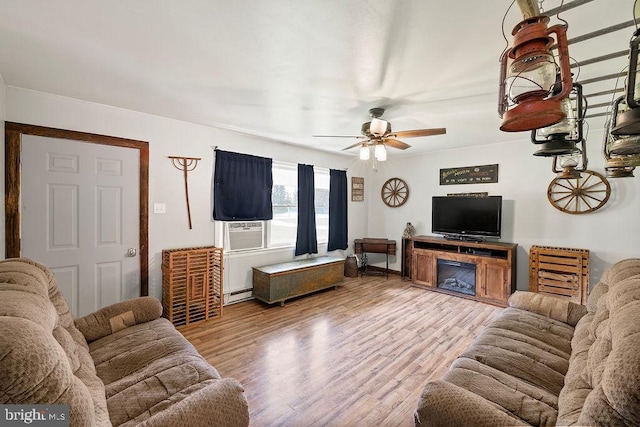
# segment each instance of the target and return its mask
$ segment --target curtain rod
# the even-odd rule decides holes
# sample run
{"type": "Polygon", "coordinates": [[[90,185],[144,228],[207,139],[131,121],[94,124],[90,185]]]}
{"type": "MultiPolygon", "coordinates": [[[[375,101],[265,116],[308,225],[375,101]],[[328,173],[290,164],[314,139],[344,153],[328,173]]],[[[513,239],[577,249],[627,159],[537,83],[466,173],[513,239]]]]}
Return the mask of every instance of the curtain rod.
{"type": "MultiPolygon", "coordinates": [[[[319,165],[311,165],[315,167],[316,166],[320,168],[327,169],[339,170],[344,171],[348,171],[348,168],[341,168],[327,167],[319,165]]],[[[300,163],[295,163],[286,161],[278,160],[272,160],[276,163],[278,163],[286,165],[294,166],[300,163]]]]}
{"type": "MultiPolygon", "coordinates": [[[[348,168],[331,168],[317,165],[313,165],[316,166],[326,169],[330,169],[339,170],[347,172],[348,170],[348,168]]],[[[284,163],[292,165],[297,164],[295,163],[288,162],[284,161],[271,159],[274,161],[280,163],[284,163]]],[[[211,146],[214,150],[215,151],[219,150],[217,145],[215,146],[211,146]]]]}

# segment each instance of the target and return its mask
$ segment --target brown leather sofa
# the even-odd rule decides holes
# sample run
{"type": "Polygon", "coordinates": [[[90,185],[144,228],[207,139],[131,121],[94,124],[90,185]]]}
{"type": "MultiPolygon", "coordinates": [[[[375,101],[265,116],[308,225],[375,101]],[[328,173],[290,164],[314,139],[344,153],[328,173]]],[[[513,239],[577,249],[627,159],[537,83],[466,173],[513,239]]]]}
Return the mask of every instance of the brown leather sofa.
{"type": "Polygon", "coordinates": [[[627,259],[610,267],[592,290],[586,307],[545,295],[519,291],[510,296],[509,305],[453,364],[443,379],[427,383],[419,400],[415,416],[416,426],[504,426],[525,425],[640,426],[640,259],[627,259]]]}
{"type": "Polygon", "coordinates": [[[222,379],[216,370],[203,359],[189,342],[161,315],[162,309],[159,300],[150,297],[136,298],[104,308],[93,314],[74,320],[52,274],[47,267],[27,259],[9,259],[0,262],[0,404],[66,404],[70,406],[70,425],[75,426],[172,426],[185,425],[190,427],[216,425],[233,426],[247,426],[249,422],[248,404],[241,384],[236,379],[222,379]]]}

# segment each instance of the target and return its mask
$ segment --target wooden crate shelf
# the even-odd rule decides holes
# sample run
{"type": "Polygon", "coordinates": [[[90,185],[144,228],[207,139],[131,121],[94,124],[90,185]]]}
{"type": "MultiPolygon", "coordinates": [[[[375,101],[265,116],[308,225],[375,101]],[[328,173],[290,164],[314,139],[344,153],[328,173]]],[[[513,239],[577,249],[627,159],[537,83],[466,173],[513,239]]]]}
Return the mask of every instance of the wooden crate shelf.
{"type": "Polygon", "coordinates": [[[163,316],[170,320],[176,327],[222,316],[223,306],[223,248],[211,247],[196,247],[192,248],[171,249],[162,251],[163,290],[162,294],[163,316]]]}
{"type": "Polygon", "coordinates": [[[529,279],[529,290],[533,292],[539,292],[570,300],[579,304],[586,304],[589,291],[589,250],[583,249],[565,248],[541,246],[531,246],[529,261],[530,268],[529,279]]]}

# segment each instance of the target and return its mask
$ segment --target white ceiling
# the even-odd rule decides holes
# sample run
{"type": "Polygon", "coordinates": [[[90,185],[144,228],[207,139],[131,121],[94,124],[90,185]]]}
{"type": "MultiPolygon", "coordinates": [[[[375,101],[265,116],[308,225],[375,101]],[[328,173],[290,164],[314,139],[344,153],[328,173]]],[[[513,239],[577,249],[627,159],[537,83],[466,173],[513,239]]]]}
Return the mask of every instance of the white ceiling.
{"type": "MultiPolygon", "coordinates": [[[[232,0],[121,0],[97,1],[75,0],[0,0],[0,74],[7,85],[55,94],[216,127],[235,130],[280,141],[338,152],[356,140],[333,138],[313,138],[314,134],[358,135],[370,107],[386,107],[385,116],[396,131],[420,128],[447,127],[447,135],[404,140],[413,146],[406,151],[389,150],[392,155],[527,139],[529,135],[500,133],[497,111],[499,56],[507,44],[502,35],[502,19],[510,43],[512,29],[522,18],[516,5],[505,16],[511,0],[232,0]]],[[[633,0],[596,0],[560,15],[569,22],[569,38],[632,19],[633,0]]],[[[626,49],[634,28],[626,28],[613,34],[570,46],[570,54],[578,61],[626,49]]],[[[580,68],[578,80],[621,71],[627,61],[626,57],[580,68]]],[[[616,80],[585,86],[585,93],[614,88],[616,80]]],[[[545,11],[559,6],[562,0],[544,0],[545,11]]],[[[591,129],[602,128],[603,119],[589,121],[591,129]]],[[[611,102],[610,95],[590,103],[611,102]]]]}

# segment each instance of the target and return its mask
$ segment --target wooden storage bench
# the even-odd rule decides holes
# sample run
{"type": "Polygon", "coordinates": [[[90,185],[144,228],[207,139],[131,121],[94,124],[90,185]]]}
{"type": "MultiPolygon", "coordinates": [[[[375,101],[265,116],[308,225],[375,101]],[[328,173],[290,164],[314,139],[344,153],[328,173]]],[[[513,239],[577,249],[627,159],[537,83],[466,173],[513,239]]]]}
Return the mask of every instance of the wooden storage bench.
{"type": "Polygon", "coordinates": [[[284,306],[285,300],[332,287],[336,287],[344,281],[344,259],[326,256],[304,259],[253,268],[253,296],[257,299],[269,304],[280,302],[280,306],[284,306]]]}

